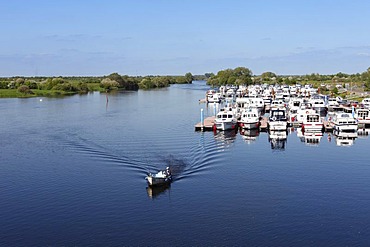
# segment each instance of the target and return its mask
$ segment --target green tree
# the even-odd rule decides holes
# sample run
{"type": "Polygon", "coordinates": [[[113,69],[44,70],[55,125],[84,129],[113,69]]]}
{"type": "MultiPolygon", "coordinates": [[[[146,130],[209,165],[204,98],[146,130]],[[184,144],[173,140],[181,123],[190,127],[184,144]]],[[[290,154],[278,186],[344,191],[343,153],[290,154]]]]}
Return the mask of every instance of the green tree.
{"type": "Polygon", "coordinates": [[[234,69],[228,69],[219,71],[216,75],[209,78],[208,77],[207,83],[211,85],[217,85],[217,86],[229,84],[233,84],[237,83],[239,85],[243,84],[248,85],[253,83],[252,78],[252,72],[248,68],[242,67],[238,67],[234,69]]]}
{"type": "Polygon", "coordinates": [[[185,74],[185,79],[188,84],[191,84],[194,78],[193,79],[193,75],[189,72],[185,74]]]}
{"type": "Polygon", "coordinates": [[[109,75],[108,74],[108,78],[113,81],[116,81],[119,85],[120,87],[124,87],[124,81],[122,77],[117,73],[113,73],[109,75]]]}
{"type": "Polygon", "coordinates": [[[215,75],[213,74],[215,73],[205,73],[205,76],[207,79],[215,75]]]}
{"type": "Polygon", "coordinates": [[[261,74],[261,79],[262,77],[263,81],[269,81],[273,78],[277,78],[276,74],[272,72],[265,72],[261,74]]]}

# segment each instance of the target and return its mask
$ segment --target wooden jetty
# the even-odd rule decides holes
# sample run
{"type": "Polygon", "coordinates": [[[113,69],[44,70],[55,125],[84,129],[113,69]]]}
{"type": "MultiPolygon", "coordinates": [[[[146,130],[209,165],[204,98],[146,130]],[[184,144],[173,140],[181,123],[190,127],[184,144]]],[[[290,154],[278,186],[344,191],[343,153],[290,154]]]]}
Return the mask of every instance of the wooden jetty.
{"type": "Polygon", "coordinates": [[[215,117],[216,116],[210,116],[212,117],[208,117],[204,119],[203,126],[201,122],[197,123],[195,126],[195,131],[206,131],[213,130],[214,123],[215,117]]]}
{"type": "MultiPolygon", "coordinates": [[[[195,125],[195,131],[212,131],[213,129],[214,124],[215,116],[211,116],[204,119],[204,121],[203,126],[201,122],[200,122],[195,125]]],[[[267,122],[268,118],[264,116],[265,117],[261,117],[260,122],[260,127],[259,125],[260,131],[266,131],[267,129],[267,122]]]]}

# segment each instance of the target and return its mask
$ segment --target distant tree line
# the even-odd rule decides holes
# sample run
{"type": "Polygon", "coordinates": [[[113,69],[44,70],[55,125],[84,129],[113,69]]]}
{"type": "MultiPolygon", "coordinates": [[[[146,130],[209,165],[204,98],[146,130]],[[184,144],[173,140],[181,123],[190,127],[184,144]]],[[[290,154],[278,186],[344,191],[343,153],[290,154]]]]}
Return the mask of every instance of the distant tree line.
{"type": "Polygon", "coordinates": [[[117,73],[113,73],[106,77],[102,79],[101,84],[102,88],[110,89],[114,88],[128,90],[149,89],[167,87],[171,84],[189,84],[194,80],[193,76],[190,72],[182,76],[153,76],[151,75],[143,77],[141,76],[134,77],[126,75],[121,76],[117,73]]]}
{"type": "Polygon", "coordinates": [[[144,76],[135,76],[121,75],[117,73],[113,73],[107,76],[94,77],[20,77],[0,78],[0,89],[16,89],[23,94],[31,94],[35,91],[46,90],[71,93],[86,93],[90,91],[127,90],[149,89],[167,87],[172,84],[186,84],[191,83],[195,80],[206,80],[209,85],[218,86],[230,84],[237,85],[247,85],[260,83],[279,84],[291,84],[300,83],[304,84],[313,83],[317,83],[321,91],[327,91],[328,89],[321,85],[327,83],[335,83],[344,85],[350,83],[355,83],[370,92],[370,67],[365,71],[361,73],[351,74],[340,73],[329,75],[322,75],[315,73],[304,75],[278,75],[269,71],[265,72],[260,75],[253,75],[252,71],[245,67],[238,67],[234,69],[220,70],[217,74],[209,73],[202,75],[193,75],[189,72],[182,76],[156,76],[152,75],[144,76]]]}
{"type": "Polygon", "coordinates": [[[340,72],[336,74],[330,75],[321,75],[317,73],[310,74],[304,75],[277,75],[271,71],[265,72],[260,75],[253,75],[251,70],[247,68],[243,67],[238,67],[234,69],[228,69],[219,71],[216,75],[210,73],[206,79],[208,84],[212,86],[231,85],[240,85],[261,84],[265,83],[272,84],[286,84],[290,85],[298,83],[306,84],[313,83],[329,83],[327,82],[343,84],[352,82],[361,84],[365,89],[365,90],[370,91],[370,66],[366,71],[362,73],[352,74],[347,74],[340,72]]]}

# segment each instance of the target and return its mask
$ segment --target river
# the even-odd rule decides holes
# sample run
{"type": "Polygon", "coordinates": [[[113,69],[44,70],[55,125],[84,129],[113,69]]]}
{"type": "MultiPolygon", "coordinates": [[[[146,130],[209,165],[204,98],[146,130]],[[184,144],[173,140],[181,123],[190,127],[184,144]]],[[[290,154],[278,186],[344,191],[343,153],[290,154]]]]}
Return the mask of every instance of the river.
{"type": "Polygon", "coordinates": [[[213,107],[198,103],[208,88],[203,81],[187,85],[173,85],[165,89],[110,94],[107,99],[105,94],[95,93],[59,98],[0,99],[0,246],[250,246],[366,246],[370,241],[370,160],[368,155],[370,144],[367,134],[343,143],[337,138],[326,133],[315,141],[308,140],[296,129],[289,129],[285,142],[271,139],[268,133],[212,132],[196,132],[193,127],[200,119],[200,109],[204,109],[207,115],[213,115],[213,107]],[[174,182],[167,188],[155,190],[148,187],[144,178],[147,171],[154,172],[170,165],[174,175],[174,182]]]}

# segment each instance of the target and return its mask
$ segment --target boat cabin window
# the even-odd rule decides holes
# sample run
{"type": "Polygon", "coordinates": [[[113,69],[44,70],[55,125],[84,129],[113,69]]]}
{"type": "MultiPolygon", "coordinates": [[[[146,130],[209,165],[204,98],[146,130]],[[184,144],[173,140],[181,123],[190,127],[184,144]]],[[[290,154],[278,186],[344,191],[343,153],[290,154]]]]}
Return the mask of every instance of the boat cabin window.
{"type": "Polygon", "coordinates": [[[369,116],[369,111],[367,111],[359,110],[357,114],[359,116],[357,117],[364,118],[365,118],[369,116]]]}
{"type": "Polygon", "coordinates": [[[307,115],[307,122],[319,122],[319,116],[317,115],[307,115]]]}

